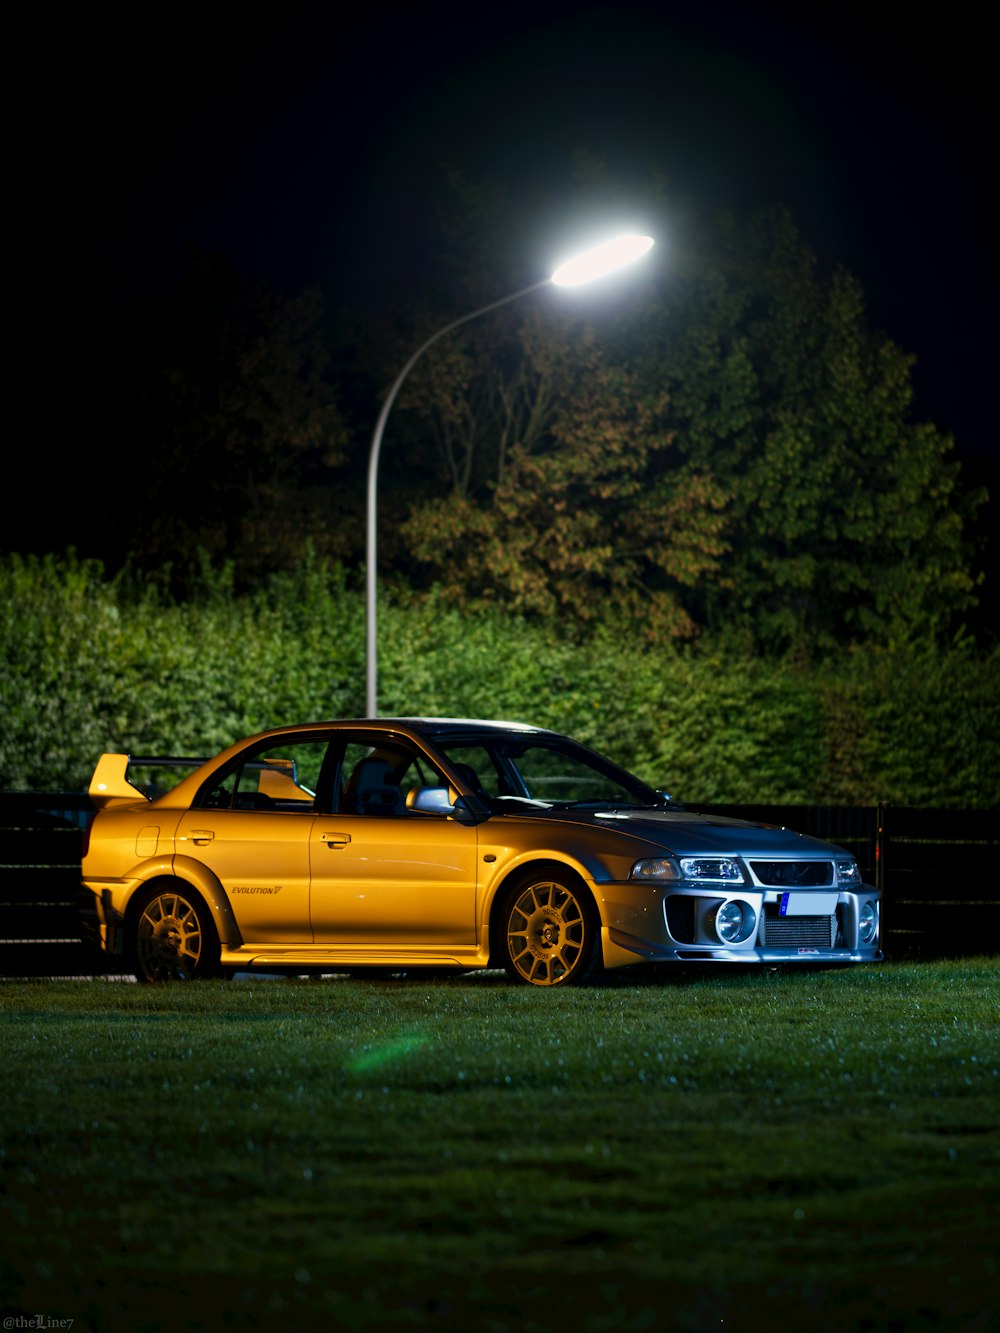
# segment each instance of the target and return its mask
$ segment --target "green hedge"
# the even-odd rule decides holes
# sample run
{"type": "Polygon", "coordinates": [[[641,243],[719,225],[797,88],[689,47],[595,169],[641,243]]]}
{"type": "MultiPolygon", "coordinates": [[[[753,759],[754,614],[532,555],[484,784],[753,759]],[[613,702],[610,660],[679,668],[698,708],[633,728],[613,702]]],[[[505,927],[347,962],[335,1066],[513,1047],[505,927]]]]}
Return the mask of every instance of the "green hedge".
{"type": "MultiPolygon", "coordinates": [[[[629,765],[660,788],[689,801],[864,804],[884,799],[904,805],[995,806],[1000,792],[1000,655],[961,645],[950,649],[852,650],[819,664],[756,658],[718,644],[654,650],[636,632],[602,630],[586,643],[561,637],[554,628],[493,611],[469,616],[429,598],[420,602],[384,594],[380,614],[380,712],[514,719],[567,731],[629,765]]],[[[100,565],[72,558],[7,556],[0,561],[4,666],[0,682],[0,787],[8,790],[85,789],[100,752],[212,754],[239,737],[273,725],[364,713],[364,610],[362,597],[337,569],[312,561],[253,595],[235,596],[225,574],[206,575],[201,592],[182,604],[105,575],[100,565]]]]}

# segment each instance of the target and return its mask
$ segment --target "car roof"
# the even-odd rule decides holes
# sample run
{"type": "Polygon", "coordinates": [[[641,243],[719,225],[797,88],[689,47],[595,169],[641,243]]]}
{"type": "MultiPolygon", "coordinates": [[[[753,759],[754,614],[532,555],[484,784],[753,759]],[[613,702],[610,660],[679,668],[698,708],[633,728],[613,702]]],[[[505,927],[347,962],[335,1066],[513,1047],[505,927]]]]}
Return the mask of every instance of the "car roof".
{"type": "Polygon", "coordinates": [[[513,731],[530,734],[556,734],[522,722],[461,718],[428,718],[394,717],[374,719],[375,724],[399,725],[407,727],[419,734],[430,737],[442,737],[455,734],[473,732],[508,732],[513,731]]]}
{"type": "Polygon", "coordinates": [[[227,759],[250,742],[257,742],[281,735],[359,730],[397,731],[432,741],[450,737],[475,735],[484,738],[492,734],[498,736],[515,734],[566,739],[556,732],[521,722],[463,718],[407,717],[393,717],[330,719],[271,727],[253,736],[244,737],[222,753],[227,759]]]}
{"type": "Polygon", "coordinates": [[[502,733],[515,732],[529,734],[554,736],[560,733],[521,722],[465,718],[401,716],[384,716],[373,718],[339,718],[269,727],[258,735],[270,735],[278,732],[333,729],[360,729],[369,728],[409,730],[422,736],[437,737],[460,733],[502,733]]]}

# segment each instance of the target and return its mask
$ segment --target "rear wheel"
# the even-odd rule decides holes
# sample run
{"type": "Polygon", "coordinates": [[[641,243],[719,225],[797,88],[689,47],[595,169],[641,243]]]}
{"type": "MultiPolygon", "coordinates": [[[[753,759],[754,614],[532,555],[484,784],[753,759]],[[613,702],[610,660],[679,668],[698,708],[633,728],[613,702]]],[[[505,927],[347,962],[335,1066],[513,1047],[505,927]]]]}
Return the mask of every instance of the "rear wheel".
{"type": "Polygon", "coordinates": [[[505,898],[499,918],[499,941],[503,964],[509,976],[516,982],[542,986],[581,984],[596,979],[601,972],[600,933],[596,911],[587,891],[568,874],[537,873],[522,878],[505,898]]]}
{"type": "Polygon", "coordinates": [[[155,886],[147,890],[137,905],[131,940],[132,962],[139,982],[152,983],[176,980],[190,980],[221,976],[219,939],[209,912],[200,897],[187,888],[155,886]]]}

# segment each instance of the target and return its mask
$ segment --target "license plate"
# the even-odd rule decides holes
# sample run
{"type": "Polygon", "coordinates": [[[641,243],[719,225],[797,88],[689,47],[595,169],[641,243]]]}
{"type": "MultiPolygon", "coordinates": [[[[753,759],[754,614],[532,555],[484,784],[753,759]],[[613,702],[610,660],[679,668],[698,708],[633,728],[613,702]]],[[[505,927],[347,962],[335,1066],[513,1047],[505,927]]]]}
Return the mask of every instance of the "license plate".
{"type": "Polygon", "coordinates": [[[781,894],[778,913],[779,917],[794,916],[830,916],[835,912],[838,898],[836,893],[786,892],[781,894]]]}

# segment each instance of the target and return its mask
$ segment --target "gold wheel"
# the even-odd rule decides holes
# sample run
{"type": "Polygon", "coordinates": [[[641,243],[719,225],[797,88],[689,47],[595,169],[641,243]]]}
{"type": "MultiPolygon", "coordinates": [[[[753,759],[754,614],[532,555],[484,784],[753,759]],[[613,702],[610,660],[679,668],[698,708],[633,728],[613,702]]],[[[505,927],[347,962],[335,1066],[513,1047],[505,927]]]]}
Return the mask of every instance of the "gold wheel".
{"type": "Polygon", "coordinates": [[[598,937],[587,902],[582,891],[554,879],[539,879],[515,890],[503,917],[503,935],[506,970],[514,980],[538,986],[569,984],[586,979],[595,971],[598,937]]]}
{"type": "Polygon", "coordinates": [[[148,982],[194,979],[212,974],[218,955],[218,944],[205,907],[192,896],[173,890],[154,891],[140,911],[135,932],[135,966],[138,980],[148,982]]]}

